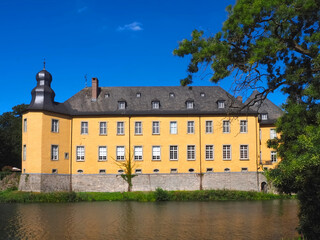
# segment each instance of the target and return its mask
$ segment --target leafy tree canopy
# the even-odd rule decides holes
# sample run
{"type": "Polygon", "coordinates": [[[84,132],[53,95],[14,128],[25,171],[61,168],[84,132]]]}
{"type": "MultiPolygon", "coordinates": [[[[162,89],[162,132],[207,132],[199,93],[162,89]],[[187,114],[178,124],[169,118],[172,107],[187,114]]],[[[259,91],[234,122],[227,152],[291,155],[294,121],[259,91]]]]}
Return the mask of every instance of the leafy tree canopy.
{"type": "Polygon", "coordinates": [[[22,128],[22,114],[26,109],[28,105],[23,104],[13,107],[11,112],[6,112],[0,115],[0,171],[2,167],[7,165],[17,167],[21,167],[21,144],[22,138],[21,134],[22,128]]]}
{"type": "MultiPolygon", "coordinates": [[[[317,239],[320,234],[320,204],[320,111],[319,107],[320,91],[320,58],[319,54],[320,32],[320,0],[238,0],[234,7],[228,6],[228,18],[225,22],[221,31],[212,36],[206,36],[203,31],[193,30],[191,40],[184,39],[174,51],[174,55],[182,57],[191,55],[190,63],[187,70],[188,76],[180,82],[184,85],[191,84],[196,74],[204,71],[209,65],[212,71],[211,81],[216,82],[227,77],[233,81],[235,94],[248,89],[260,89],[262,99],[276,89],[280,89],[288,95],[287,102],[283,105],[284,115],[277,121],[277,131],[281,133],[281,137],[268,143],[270,147],[275,147],[282,160],[276,169],[267,173],[279,191],[287,193],[297,192],[300,203],[300,231],[308,239],[317,239]]],[[[260,98],[255,98],[248,105],[254,104],[260,98]]]]}

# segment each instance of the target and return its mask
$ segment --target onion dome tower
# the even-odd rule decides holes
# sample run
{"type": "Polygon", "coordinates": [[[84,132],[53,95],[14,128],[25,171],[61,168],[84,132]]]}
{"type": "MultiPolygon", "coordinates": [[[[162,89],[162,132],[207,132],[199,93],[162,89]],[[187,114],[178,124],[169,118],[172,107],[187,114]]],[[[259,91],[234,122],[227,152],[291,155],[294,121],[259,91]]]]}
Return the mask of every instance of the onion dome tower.
{"type": "Polygon", "coordinates": [[[37,82],[37,86],[32,90],[31,95],[32,93],[32,98],[31,102],[29,106],[29,109],[42,110],[49,110],[53,109],[54,105],[54,100],[55,94],[53,90],[51,89],[52,75],[46,70],[45,69],[45,61],[44,64],[43,70],[37,73],[36,78],[37,82]]]}

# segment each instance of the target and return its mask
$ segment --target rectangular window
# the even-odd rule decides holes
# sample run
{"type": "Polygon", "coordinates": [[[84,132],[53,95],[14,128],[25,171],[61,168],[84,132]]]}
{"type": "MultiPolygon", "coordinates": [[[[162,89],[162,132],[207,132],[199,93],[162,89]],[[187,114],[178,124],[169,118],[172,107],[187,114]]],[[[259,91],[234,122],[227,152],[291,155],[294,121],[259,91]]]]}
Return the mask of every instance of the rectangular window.
{"type": "Polygon", "coordinates": [[[228,121],[223,121],[223,133],[230,133],[230,122],[228,121]]]}
{"type": "Polygon", "coordinates": [[[106,172],[106,170],[104,169],[100,169],[99,172],[99,174],[105,174],[106,172]]]}
{"type": "Polygon", "coordinates": [[[231,160],[231,145],[223,145],[223,160],[231,160]]]}
{"type": "Polygon", "coordinates": [[[159,109],[160,107],[160,102],[158,101],[153,101],[152,104],[152,109],[159,109]]]}
{"type": "Polygon", "coordinates": [[[225,102],[223,101],[218,101],[218,107],[219,109],[224,108],[225,108],[225,102]]]}
{"type": "Polygon", "coordinates": [[[194,107],[194,102],[190,101],[187,101],[186,105],[187,103],[187,109],[193,109],[194,107]]]}
{"type": "Polygon", "coordinates": [[[99,146],[98,153],[98,160],[101,161],[106,161],[107,159],[107,147],[105,146],[99,146]]]}
{"type": "Polygon", "coordinates": [[[116,160],[125,160],[125,147],[123,146],[117,146],[116,149],[116,160]]]}
{"type": "Polygon", "coordinates": [[[277,152],[275,151],[271,151],[271,161],[272,163],[277,162],[277,152]]]}
{"type": "Polygon", "coordinates": [[[55,119],[52,119],[52,123],[51,130],[53,132],[57,132],[55,133],[59,132],[59,120],[55,119]]]}
{"type": "Polygon", "coordinates": [[[171,168],[170,171],[170,173],[178,173],[178,170],[175,168],[171,168]]]}
{"type": "Polygon", "coordinates": [[[267,113],[263,113],[262,115],[261,113],[261,120],[268,120],[268,114],[267,113]]]}
{"type": "Polygon", "coordinates": [[[107,122],[100,122],[99,130],[99,134],[102,135],[107,135],[107,122]]]}
{"type": "Polygon", "coordinates": [[[85,159],[85,150],[84,146],[77,146],[76,149],[76,160],[79,161],[84,161],[85,159]]]}
{"type": "Polygon", "coordinates": [[[241,168],[241,172],[248,172],[248,168],[241,168]]]}
{"type": "Polygon", "coordinates": [[[240,159],[249,159],[248,154],[248,145],[240,145],[240,159]]]}
{"type": "Polygon", "coordinates": [[[160,146],[153,146],[152,149],[152,160],[160,160],[161,158],[161,150],[160,146]]]}
{"type": "Polygon", "coordinates": [[[118,109],[122,109],[121,110],[125,109],[126,105],[126,102],[125,101],[121,101],[119,102],[118,103],[118,109]]]}
{"type": "Polygon", "coordinates": [[[24,132],[27,132],[27,121],[26,117],[23,121],[23,126],[24,132]]]}
{"type": "Polygon", "coordinates": [[[176,146],[170,146],[170,157],[169,155],[170,160],[178,160],[178,146],[174,145],[176,146]]]}
{"type": "Polygon", "coordinates": [[[194,134],[194,121],[188,121],[187,124],[187,133],[190,134],[194,134]]]}
{"type": "Polygon", "coordinates": [[[58,145],[51,145],[51,160],[58,160],[59,153],[59,149],[58,145]]]}
{"type": "Polygon", "coordinates": [[[143,160],[143,151],[142,146],[135,146],[134,149],[134,160],[143,160]]]}
{"type": "Polygon", "coordinates": [[[23,145],[23,159],[25,162],[26,158],[26,154],[27,148],[26,150],[26,145],[23,145]]]}
{"type": "Polygon", "coordinates": [[[240,133],[247,133],[248,129],[247,131],[247,121],[245,120],[240,120],[240,133]]]}
{"type": "Polygon", "coordinates": [[[208,168],[207,167],[206,172],[213,172],[213,168],[208,168]]]}
{"type": "Polygon", "coordinates": [[[81,122],[81,134],[88,134],[88,122],[81,122]]]}
{"type": "Polygon", "coordinates": [[[205,154],[206,160],[214,160],[214,146],[212,145],[206,145],[205,148],[205,154]]]}
{"type": "Polygon", "coordinates": [[[275,139],[277,137],[276,130],[277,129],[270,129],[270,139],[275,139]]]}
{"type": "Polygon", "coordinates": [[[152,134],[160,134],[160,123],[157,121],[153,121],[152,124],[152,134]]]}
{"type": "Polygon", "coordinates": [[[206,129],[206,133],[213,133],[213,122],[211,121],[206,121],[205,125],[206,129]]]}
{"type": "Polygon", "coordinates": [[[142,174],[142,169],[135,169],[135,173],[138,174],[142,174]]]}
{"type": "Polygon", "coordinates": [[[117,135],[124,135],[124,122],[117,122],[117,135]]]}
{"type": "Polygon", "coordinates": [[[195,145],[188,145],[187,148],[187,160],[195,160],[195,145]]]}
{"type": "Polygon", "coordinates": [[[135,122],[135,134],[137,135],[141,135],[142,133],[142,122],[135,122]]]}
{"type": "Polygon", "coordinates": [[[172,121],[171,123],[170,121],[170,134],[177,134],[177,122],[176,121],[172,121]]]}

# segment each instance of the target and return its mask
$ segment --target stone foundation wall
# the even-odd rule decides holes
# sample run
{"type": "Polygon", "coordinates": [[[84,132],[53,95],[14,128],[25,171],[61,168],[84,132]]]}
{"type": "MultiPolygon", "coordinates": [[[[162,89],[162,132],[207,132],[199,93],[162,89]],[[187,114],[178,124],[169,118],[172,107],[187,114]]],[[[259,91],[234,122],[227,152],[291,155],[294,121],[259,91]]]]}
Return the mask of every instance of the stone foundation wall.
{"type": "MultiPolygon", "coordinates": [[[[167,190],[199,190],[202,181],[202,189],[226,189],[250,191],[261,191],[261,182],[266,182],[266,179],[260,172],[257,176],[257,172],[249,172],[245,173],[206,173],[202,175],[198,174],[142,174],[137,176],[132,179],[133,185],[132,191],[154,191],[157,187],[167,190]]],[[[127,191],[127,184],[120,175],[94,174],[76,174],[72,176],[72,190],[78,192],[120,192],[127,191]]],[[[43,192],[64,191],[69,191],[70,187],[70,175],[54,174],[22,174],[20,180],[19,189],[23,191],[43,192]]]]}

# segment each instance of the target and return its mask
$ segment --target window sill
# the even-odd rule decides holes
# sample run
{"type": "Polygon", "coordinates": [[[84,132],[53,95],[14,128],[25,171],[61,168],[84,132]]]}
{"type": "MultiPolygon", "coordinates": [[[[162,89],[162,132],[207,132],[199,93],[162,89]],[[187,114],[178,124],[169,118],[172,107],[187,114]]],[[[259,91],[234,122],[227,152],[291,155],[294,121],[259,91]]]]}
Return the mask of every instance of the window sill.
{"type": "Polygon", "coordinates": [[[98,162],[107,162],[107,159],[103,160],[98,160],[98,162]]]}
{"type": "Polygon", "coordinates": [[[249,161],[251,159],[240,159],[240,161],[249,161]]]}
{"type": "Polygon", "coordinates": [[[178,161],[178,159],[168,159],[171,161],[178,161]]]}
{"type": "Polygon", "coordinates": [[[196,161],[196,159],[187,159],[187,161],[196,161]]]}
{"type": "Polygon", "coordinates": [[[99,136],[107,136],[107,134],[99,134],[99,136]]]}
{"type": "Polygon", "coordinates": [[[223,161],[231,161],[233,159],[223,159],[223,161]]]}
{"type": "Polygon", "coordinates": [[[143,136],[142,132],[141,134],[136,134],[136,133],[133,135],[138,136],[143,136]]]}
{"type": "Polygon", "coordinates": [[[142,162],[144,160],[142,159],[134,159],[134,161],[142,162]]]}
{"type": "Polygon", "coordinates": [[[51,161],[58,161],[60,159],[51,159],[51,161]]]}
{"type": "Polygon", "coordinates": [[[205,161],[214,161],[214,159],[205,159],[205,161]]]}
{"type": "Polygon", "coordinates": [[[126,134],[117,134],[117,136],[124,136],[126,134]]]}
{"type": "Polygon", "coordinates": [[[160,135],[160,133],[152,133],[152,135],[160,135]]]}
{"type": "Polygon", "coordinates": [[[76,160],[76,162],[85,162],[85,160],[76,160]]]}
{"type": "Polygon", "coordinates": [[[155,162],[160,161],[161,161],[161,159],[152,159],[152,161],[157,161],[155,162]]]}

